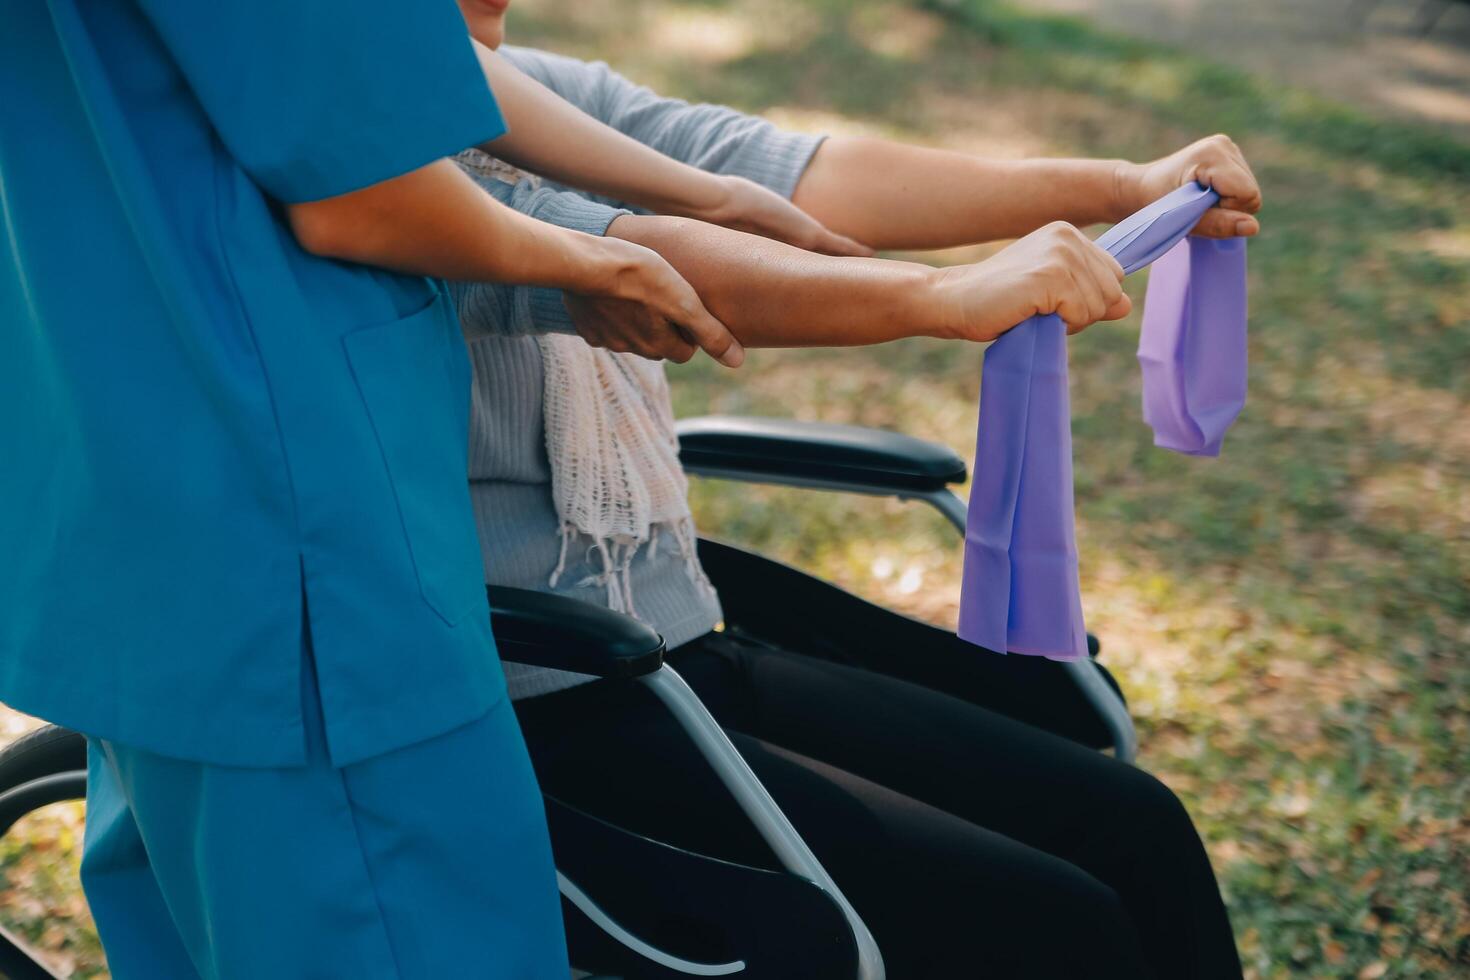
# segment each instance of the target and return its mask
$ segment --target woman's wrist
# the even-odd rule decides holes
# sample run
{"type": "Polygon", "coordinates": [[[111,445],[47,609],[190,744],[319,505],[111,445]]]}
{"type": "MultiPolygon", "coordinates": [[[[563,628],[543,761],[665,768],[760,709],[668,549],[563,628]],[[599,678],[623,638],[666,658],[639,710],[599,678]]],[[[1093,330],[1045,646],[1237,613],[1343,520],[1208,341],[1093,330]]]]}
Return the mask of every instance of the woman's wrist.
{"type": "Polygon", "coordinates": [[[967,339],[971,325],[966,320],[964,302],[955,282],[952,268],[921,267],[922,272],[916,274],[915,288],[906,291],[914,307],[908,312],[906,322],[911,325],[910,335],[931,337],[944,340],[967,339]]]}
{"type": "Polygon", "coordinates": [[[1151,202],[1146,197],[1143,182],[1145,165],[1123,160],[1113,161],[1113,187],[1111,215],[1108,221],[1115,223],[1139,210],[1151,202]]]}

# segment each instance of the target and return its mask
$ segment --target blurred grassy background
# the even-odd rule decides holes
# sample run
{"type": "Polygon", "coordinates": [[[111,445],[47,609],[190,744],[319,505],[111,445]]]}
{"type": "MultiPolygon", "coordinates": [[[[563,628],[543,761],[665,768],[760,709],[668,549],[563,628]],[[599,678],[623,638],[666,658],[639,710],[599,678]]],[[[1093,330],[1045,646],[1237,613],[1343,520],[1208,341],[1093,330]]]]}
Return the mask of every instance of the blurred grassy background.
{"type": "MultiPolygon", "coordinates": [[[[510,41],[600,59],[665,93],[763,111],[790,128],[881,134],[992,155],[1053,154],[1153,158],[1208,132],[1230,131],[1250,155],[1265,190],[1264,235],[1252,245],[1252,398],[1218,462],[1156,451],[1138,415],[1137,318],[1089,330],[1071,343],[1079,539],[1088,622],[1129,694],[1142,736],[1142,762],[1182,794],[1200,825],[1226,892],[1249,977],[1470,977],[1470,382],[1470,145],[1416,125],[1386,119],[1180,51],[980,0],[906,3],[887,0],[516,0],[510,41]]],[[[972,453],[981,351],[914,340],[870,350],[758,352],[737,375],[700,362],[673,369],[679,413],[748,412],[893,427],[972,453]]],[[[955,537],[936,517],[915,507],[786,490],[697,484],[694,503],[706,532],[752,544],[881,601],[943,623],[954,617],[960,558],[955,537]]],[[[83,910],[67,882],[79,817],[73,812],[38,823],[0,844],[0,923],[23,928],[87,976],[102,976],[83,910]]],[[[930,259],[959,262],[985,254],[968,248],[930,259]]]]}

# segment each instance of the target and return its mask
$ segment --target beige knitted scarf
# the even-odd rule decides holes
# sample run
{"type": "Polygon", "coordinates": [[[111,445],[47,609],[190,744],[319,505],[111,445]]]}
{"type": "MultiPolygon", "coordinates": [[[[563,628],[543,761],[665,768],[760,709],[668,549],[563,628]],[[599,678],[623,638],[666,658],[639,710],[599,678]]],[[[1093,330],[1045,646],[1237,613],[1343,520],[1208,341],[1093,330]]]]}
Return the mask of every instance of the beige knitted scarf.
{"type": "MultiPolygon", "coordinates": [[[[691,581],[702,591],[714,592],[697,559],[695,527],[687,500],[688,482],[680,463],[670,392],[662,363],[590,346],[576,335],[537,333],[544,366],[544,431],[561,542],[559,559],[548,584],[556,588],[566,571],[569,551],[584,538],[592,540],[587,554],[597,571],[575,583],[605,587],[609,608],[635,616],[631,566],[642,548],[650,559],[656,554],[661,533],[671,534],[691,581]]],[[[511,182],[538,179],[474,149],[455,158],[469,172],[511,182]]]]}

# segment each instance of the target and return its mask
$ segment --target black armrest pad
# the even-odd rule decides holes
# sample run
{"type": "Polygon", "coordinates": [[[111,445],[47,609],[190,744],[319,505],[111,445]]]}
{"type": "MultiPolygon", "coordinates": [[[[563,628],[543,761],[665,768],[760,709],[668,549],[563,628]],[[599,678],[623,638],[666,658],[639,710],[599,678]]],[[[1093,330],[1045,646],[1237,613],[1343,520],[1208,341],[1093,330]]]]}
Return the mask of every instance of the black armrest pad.
{"type": "Polygon", "coordinates": [[[894,432],[854,426],[746,416],[707,416],[682,420],[678,425],[681,460],[686,469],[693,473],[762,475],[912,492],[936,491],[965,480],[967,470],[964,460],[947,447],[894,432]]]}
{"type": "Polygon", "coordinates": [[[545,592],[490,585],[487,590],[496,645],[502,660],[599,676],[629,678],[653,672],[661,666],[665,649],[663,638],[650,627],[630,617],[593,604],[545,592]]]}

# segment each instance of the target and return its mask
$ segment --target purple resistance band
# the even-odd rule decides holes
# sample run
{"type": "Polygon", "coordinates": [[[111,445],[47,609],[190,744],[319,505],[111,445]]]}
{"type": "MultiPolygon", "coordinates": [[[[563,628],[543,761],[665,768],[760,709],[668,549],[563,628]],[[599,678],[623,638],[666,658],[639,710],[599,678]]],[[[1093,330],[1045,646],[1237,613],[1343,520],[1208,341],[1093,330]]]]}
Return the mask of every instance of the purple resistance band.
{"type": "MultiPolygon", "coordinates": [[[[958,634],[961,638],[990,650],[1074,661],[1087,656],[1075,540],[1072,459],[1065,323],[1053,314],[1031,317],[996,340],[985,354],[973,484],[969,502],[958,634]]],[[[1174,191],[1109,229],[1097,242],[1130,273],[1158,260],[1148,288],[1139,357],[1144,373],[1144,417],[1154,429],[1156,445],[1196,455],[1217,455],[1224,432],[1243,405],[1245,388],[1245,250],[1243,240],[1186,239],[1189,230],[1219,198],[1212,190],[1193,183],[1174,191]]]]}

